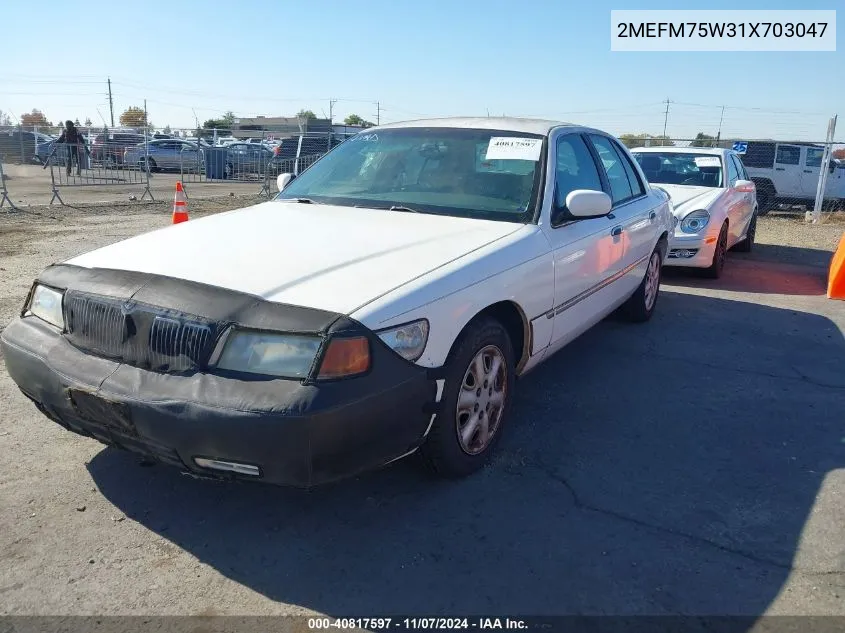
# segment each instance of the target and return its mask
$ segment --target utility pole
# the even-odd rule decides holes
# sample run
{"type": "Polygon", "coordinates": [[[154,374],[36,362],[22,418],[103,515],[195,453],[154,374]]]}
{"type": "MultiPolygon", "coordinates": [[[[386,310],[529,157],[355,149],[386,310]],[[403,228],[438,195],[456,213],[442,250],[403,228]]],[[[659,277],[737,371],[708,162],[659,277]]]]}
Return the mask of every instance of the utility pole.
{"type": "Polygon", "coordinates": [[[667,125],[670,100],[669,100],[667,96],[666,102],[665,100],[666,106],[665,114],[664,119],[663,140],[665,143],[666,137],[667,125]]]}
{"type": "Polygon", "coordinates": [[[334,104],[338,101],[335,99],[330,99],[329,102],[329,119],[332,124],[333,122],[333,108],[334,104]]]}
{"type": "Polygon", "coordinates": [[[146,99],[144,99],[144,127],[147,131],[148,123],[147,106],[146,99]]]}
{"type": "Polygon", "coordinates": [[[718,147],[720,140],[721,130],[722,124],[725,108],[724,104],[722,107],[720,119],[719,126],[716,139],[716,146],[718,147]]]}
{"type": "Polygon", "coordinates": [[[376,101],[377,107],[377,125],[380,125],[380,102],[376,101]]]}
{"type": "Polygon", "coordinates": [[[113,102],[111,86],[110,78],[107,78],[110,113],[111,127],[114,127],[114,115],[113,102]]]}

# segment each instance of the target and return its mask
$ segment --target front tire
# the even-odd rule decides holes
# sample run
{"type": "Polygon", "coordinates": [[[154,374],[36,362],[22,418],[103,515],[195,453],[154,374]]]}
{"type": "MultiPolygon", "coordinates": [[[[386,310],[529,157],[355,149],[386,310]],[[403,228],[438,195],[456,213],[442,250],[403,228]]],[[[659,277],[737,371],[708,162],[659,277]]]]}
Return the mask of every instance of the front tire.
{"type": "Polygon", "coordinates": [[[624,315],[632,322],[646,322],[652,317],[657,303],[662,275],[662,267],[665,245],[661,242],[651,254],[644,277],[634,294],[629,298],[623,306],[624,315]]]}
{"type": "Polygon", "coordinates": [[[424,461],[431,471],[442,477],[464,477],[480,469],[489,461],[499,440],[510,408],[515,380],[514,355],[510,338],[501,323],[491,317],[483,317],[471,323],[462,334],[449,356],[446,366],[445,383],[440,408],[427,438],[420,451],[424,461]]]}
{"type": "Polygon", "coordinates": [[[735,251],[748,253],[752,251],[756,235],[756,227],[758,214],[756,208],[754,211],[746,233],[746,237],[738,244],[734,248],[735,251]]]}
{"type": "Polygon", "coordinates": [[[728,226],[726,221],[722,226],[717,240],[716,247],[714,251],[713,260],[710,266],[702,271],[706,277],[713,279],[717,279],[721,277],[724,267],[727,252],[728,226]]]}

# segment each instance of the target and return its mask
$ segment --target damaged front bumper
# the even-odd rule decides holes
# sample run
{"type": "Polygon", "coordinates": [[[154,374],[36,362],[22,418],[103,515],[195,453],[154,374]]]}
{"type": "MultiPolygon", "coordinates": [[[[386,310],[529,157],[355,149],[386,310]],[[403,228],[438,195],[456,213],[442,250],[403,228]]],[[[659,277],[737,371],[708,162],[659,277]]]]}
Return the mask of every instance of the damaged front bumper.
{"type": "MultiPolygon", "coordinates": [[[[315,311],[313,324],[301,307],[259,305],[262,300],[221,290],[208,316],[216,322],[240,323],[258,319],[263,327],[291,330],[291,325],[331,336],[333,331],[365,333],[371,341],[371,369],[362,376],[325,382],[215,373],[214,368],[202,367],[176,373],[155,371],[79,349],[63,332],[34,316],[19,317],[2,332],[0,343],[9,375],[45,415],[67,429],[170,464],[198,475],[244,478],[297,487],[306,487],[340,479],[380,466],[414,450],[421,444],[432,420],[437,387],[426,369],[408,362],[381,343],[368,329],[345,317],[315,311]],[[286,308],[290,308],[297,323],[286,322],[286,308]],[[227,293],[237,300],[225,308],[227,293]]],[[[156,299],[156,288],[163,284],[172,290],[183,284],[178,281],[98,274],[97,280],[79,270],[76,281],[63,279],[90,292],[94,286],[135,299],[144,294],[147,301],[156,299]]],[[[203,295],[217,291],[207,288],[188,288],[179,293],[182,309],[190,308],[193,314],[201,314],[203,295]]]]}

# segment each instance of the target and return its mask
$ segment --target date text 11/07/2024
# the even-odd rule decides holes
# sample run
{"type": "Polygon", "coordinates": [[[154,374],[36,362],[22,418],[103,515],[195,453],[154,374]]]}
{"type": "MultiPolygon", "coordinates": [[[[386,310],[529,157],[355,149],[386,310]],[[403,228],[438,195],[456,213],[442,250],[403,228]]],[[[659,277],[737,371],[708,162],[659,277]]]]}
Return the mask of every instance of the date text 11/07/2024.
{"type": "Polygon", "coordinates": [[[529,628],[524,620],[509,618],[457,618],[435,617],[387,618],[338,618],[317,617],[308,619],[308,630],[330,630],[334,629],[357,630],[362,629],[374,631],[379,630],[520,630],[529,628]]]}

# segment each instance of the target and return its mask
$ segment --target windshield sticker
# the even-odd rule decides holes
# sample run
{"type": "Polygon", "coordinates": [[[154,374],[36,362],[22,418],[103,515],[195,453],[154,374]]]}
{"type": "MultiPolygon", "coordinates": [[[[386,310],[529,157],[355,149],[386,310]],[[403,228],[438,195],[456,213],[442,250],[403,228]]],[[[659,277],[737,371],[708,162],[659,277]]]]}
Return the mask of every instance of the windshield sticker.
{"type": "Polygon", "coordinates": [[[351,139],[355,141],[366,141],[373,142],[378,141],[378,137],[377,133],[369,133],[367,134],[359,134],[351,139]]]}
{"type": "Polygon", "coordinates": [[[509,137],[492,137],[489,142],[486,155],[484,160],[498,160],[502,159],[539,161],[542,145],[542,139],[509,137]]]}
{"type": "Polygon", "coordinates": [[[701,156],[693,158],[697,167],[701,168],[706,167],[721,167],[721,162],[719,156],[701,156]]]}

